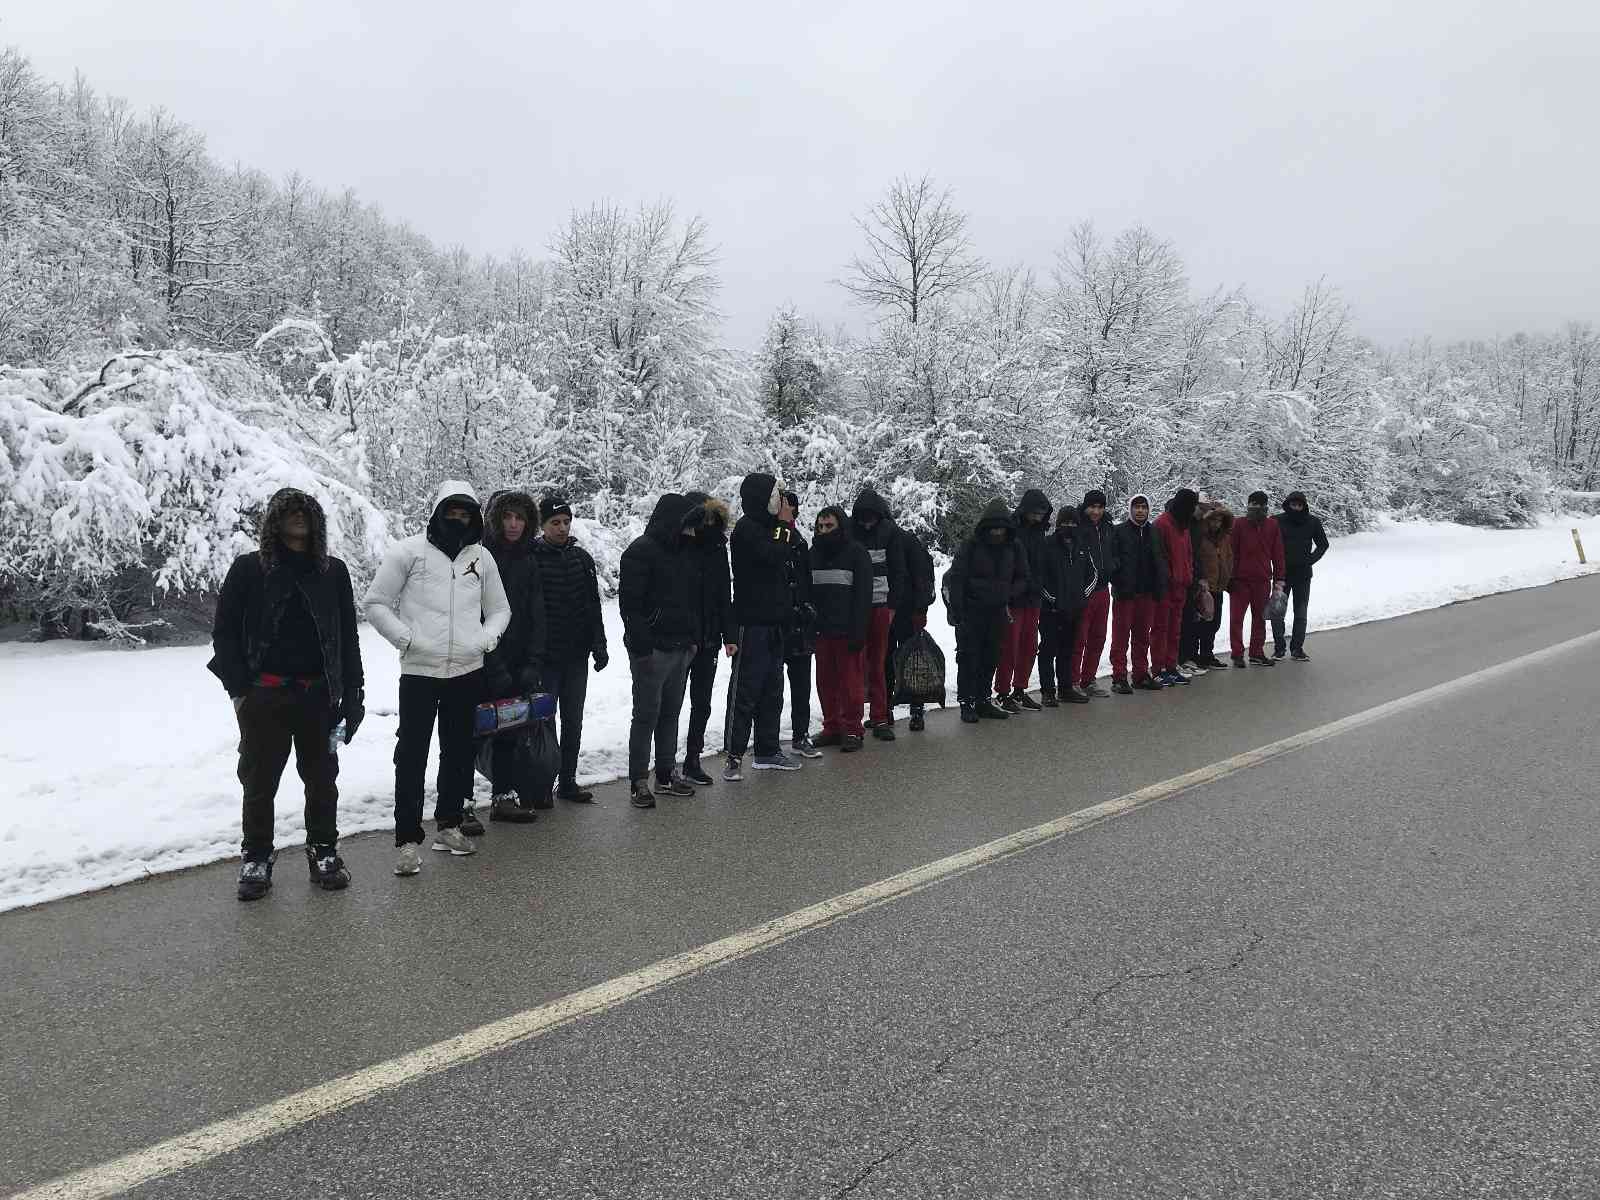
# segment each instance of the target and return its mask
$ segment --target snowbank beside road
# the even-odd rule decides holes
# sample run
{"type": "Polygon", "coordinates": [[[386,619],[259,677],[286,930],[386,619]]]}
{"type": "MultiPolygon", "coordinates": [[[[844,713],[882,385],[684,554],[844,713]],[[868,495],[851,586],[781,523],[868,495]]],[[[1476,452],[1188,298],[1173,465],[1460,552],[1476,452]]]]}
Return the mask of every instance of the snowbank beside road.
{"type": "MultiPolygon", "coordinates": [[[[224,694],[205,668],[206,646],[122,651],[95,644],[0,644],[0,776],[0,909],[17,907],[235,855],[239,836],[239,793],[234,775],[237,729],[224,694]]],[[[1339,539],[1317,571],[1312,595],[1313,629],[1347,625],[1583,574],[1568,530],[1578,526],[1588,548],[1600,554],[1600,517],[1551,522],[1532,529],[1498,531],[1427,522],[1384,522],[1373,531],[1339,539]]],[[[391,827],[397,655],[369,629],[362,629],[370,714],[357,740],[342,751],[340,828],[344,834],[391,827]]],[[[606,607],[614,663],[591,681],[581,774],[586,781],[612,780],[625,771],[630,684],[614,603],[606,607]]],[[[303,843],[299,786],[291,767],[280,790],[277,835],[284,871],[298,872],[297,847],[303,843]]],[[[726,668],[720,673],[707,744],[720,745],[726,668]]],[[[952,658],[950,684],[954,685],[952,632],[938,611],[929,624],[952,658]]]]}

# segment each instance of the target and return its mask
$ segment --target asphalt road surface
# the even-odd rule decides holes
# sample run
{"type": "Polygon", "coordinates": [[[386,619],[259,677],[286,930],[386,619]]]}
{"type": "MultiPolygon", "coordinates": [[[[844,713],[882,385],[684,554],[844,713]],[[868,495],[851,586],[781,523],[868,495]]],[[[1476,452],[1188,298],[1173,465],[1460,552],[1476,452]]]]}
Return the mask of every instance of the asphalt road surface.
{"type": "MultiPolygon", "coordinates": [[[[1595,743],[1600,645],[1595,640],[975,870],[138,1187],[140,1197],[1266,1197],[1592,1197],[1600,1195],[1600,752],[1595,743]]],[[[1312,664],[1216,673],[1176,692],[1111,699],[971,729],[936,713],[926,734],[729,786],[638,813],[612,785],[593,809],[562,806],[527,829],[492,826],[476,859],[426,855],[420,879],[395,880],[386,836],[346,842],[355,885],[343,895],[311,890],[296,852],[283,853],[268,900],[239,905],[231,863],[0,916],[0,1193],[29,1188],[559,997],[932,860],[1600,628],[1600,577],[1311,637],[1312,664]]]]}

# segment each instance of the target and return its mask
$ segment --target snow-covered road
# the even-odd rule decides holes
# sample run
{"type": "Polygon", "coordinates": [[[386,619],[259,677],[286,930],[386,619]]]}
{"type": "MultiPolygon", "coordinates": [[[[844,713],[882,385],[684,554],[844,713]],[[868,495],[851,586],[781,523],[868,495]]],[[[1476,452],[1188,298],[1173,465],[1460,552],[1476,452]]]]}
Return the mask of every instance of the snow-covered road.
{"type": "MultiPolygon", "coordinates": [[[[0,861],[0,909],[30,904],[234,855],[239,837],[239,791],[234,775],[236,728],[226,696],[206,669],[208,646],[122,651],[99,644],[0,644],[0,861]]],[[[1590,552],[1600,553],[1600,517],[1552,521],[1530,530],[1494,531],[1427,522],[1385,523],[1373,531],[1337,540],[1316,573],[1312,601],[1312,629],[1352,624],[1582,574],[1569,530],[1578,527],[1590,552]]],[[[370,714],[357,740],[342,751],[340,828],[344,833],[384,828],[391,822],[396,655],[371,629],[362,629],[370,714]]],[[[589,782],[616,778],[624,770],[630,686],[614,604],[606,606],[614,663],[591,683],[580,776],[589,782]]],[[[277,833],[280,850],[303,842],[298,782],[290,769],[280,793],[277,833]]],[[[707,744],[720,745],[724,671],[719,679],[707,744]]],[[[934,613],[929,627],[953,655],[953,636],[941,613],[934,613]]]]}

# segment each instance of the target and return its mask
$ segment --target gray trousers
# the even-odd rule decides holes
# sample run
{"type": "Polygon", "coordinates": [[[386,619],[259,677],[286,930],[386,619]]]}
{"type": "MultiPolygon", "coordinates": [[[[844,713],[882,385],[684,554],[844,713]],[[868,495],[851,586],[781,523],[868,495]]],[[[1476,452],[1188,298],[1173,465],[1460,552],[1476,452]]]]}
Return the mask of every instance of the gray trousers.
{"type": "Polygon", "coordinates": [[[695,655],[695,646],[672,649],[657,649],[647,655],[629,657],[632,679],[632,713],[629,738],[629,780],[634,782],[648,779],[652,738],[654,742],[657,779],[669,779],[675,763],[679,721],[689,669],[695,655]]]}

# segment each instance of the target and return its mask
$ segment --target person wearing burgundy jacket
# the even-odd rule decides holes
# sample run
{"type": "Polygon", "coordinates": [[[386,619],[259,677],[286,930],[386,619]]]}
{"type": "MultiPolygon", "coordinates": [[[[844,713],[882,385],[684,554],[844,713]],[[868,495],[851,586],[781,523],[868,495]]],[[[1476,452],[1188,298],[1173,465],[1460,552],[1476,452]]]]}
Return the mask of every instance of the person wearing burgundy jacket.
{"type": "Polygon", "coordinates": [[[1243,631],[1246,608],[1253,617],[1248,660],[1255,666],[1274,666],[1276,662],[1265,655],[1266,607],[1271,592],[1282,590],[1286,572],[1284,549],[1280,526],[1267,515],[1268,496],[1262,490],[1249,495],[1245,518],[1234,521],[1230,534],[1235,569],[1229,590],[1230,627],[1232,663],[1237,669],[1246,667],[1243,631]]]}
{"type": "Polygon", "coordinates": [[[1199,499],[1194,489],[1182,488],[1168,501],[1162,514],[1154,523],[1155,535],[1161,539],[1168,567],[1166,588],[1156,597],[1152,620],[1151,641],[1152,673],[1169,686],[1190,683],[1189,677],[1179,671],[1179,645],[1184,611],[1194,580],[1194,564],[1190,530],[1199,499]]]}

